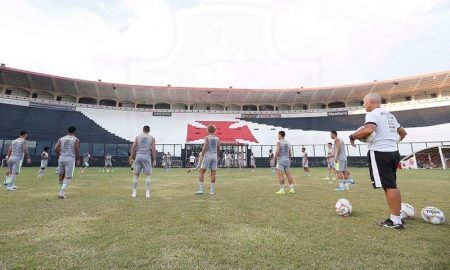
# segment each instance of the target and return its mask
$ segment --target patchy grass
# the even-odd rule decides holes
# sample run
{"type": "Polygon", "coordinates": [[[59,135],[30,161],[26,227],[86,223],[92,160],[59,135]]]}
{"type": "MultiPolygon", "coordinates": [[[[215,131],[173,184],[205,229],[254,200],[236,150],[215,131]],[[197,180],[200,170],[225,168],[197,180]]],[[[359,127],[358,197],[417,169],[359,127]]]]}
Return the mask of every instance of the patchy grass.
{"type": "Polygon", "coordinates": [[[278,188],[276,177],[268,169],[248,170],[218,170],[217,195],[194,196],[197,173],[187,174],[185,170],[175,169],[168,173],[156,168],[152,178],[152,199],[144,199],[144,178],[140,179],[137,199],[131,199],[131,174],[128,168],[117,169],[112,173],[103,173],[97,168],[89,168],[84,176],[77,173],[64,201],[56,199],[58,185],[52,168],[48,169],[45,178],[37,179],[37,168],[24,168],[16,183],[20,188],[13,192],[0,191],[0,221],[0,269],[234,269],[296,269],[300,268],[371,269],[448,269],[450,265],[450,228],[448,222],[438,226],[425,223],[420,217],[420,210],[426,206],[437,206],[450,217],[450,171],[399,171],[399,183],[404,201],[416,207],[416,219],[407,222],[406,231],[379,229],[374,223],[385,219],[389,214],[382,190],[373,190],[368,179],[368,169],[351,169],[357,182],[352,191],[334,192],[335,184],[322,179],[326,169],[312,168],[312,176],[305,178],[300,168],[293,169],[297,194],[281,196],[273,194],[278,188]],[[334,203],[343,196],[353,203],[352,217],[344,218],[334,214],[334,203]]]}

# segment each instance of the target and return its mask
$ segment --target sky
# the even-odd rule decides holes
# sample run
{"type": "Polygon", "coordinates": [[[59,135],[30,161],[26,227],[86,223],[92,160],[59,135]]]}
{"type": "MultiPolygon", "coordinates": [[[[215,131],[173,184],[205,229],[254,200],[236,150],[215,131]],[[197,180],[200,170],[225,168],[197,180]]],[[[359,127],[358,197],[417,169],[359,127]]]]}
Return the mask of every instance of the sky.
{"type": "Polygon", "coordinates": [[[257,88],[284,88],[315,87],[366,82],[450,70],[450,0],[444,0],[266,0],[185,0],[114,0],[108,1],[86,0],[0,0],[0,16],[2,23],[0,43],[0,61],[10,67],[74,78],[131,84],[212,87],[257,88]]]}

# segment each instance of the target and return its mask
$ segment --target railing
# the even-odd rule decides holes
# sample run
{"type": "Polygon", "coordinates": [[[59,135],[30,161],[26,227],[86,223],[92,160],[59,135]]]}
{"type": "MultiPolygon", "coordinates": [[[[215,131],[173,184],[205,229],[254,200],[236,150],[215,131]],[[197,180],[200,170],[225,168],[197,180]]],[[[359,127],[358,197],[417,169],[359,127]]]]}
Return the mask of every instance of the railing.
{"type": "MultiPolygon", "coordinates": [[[[25,101],[46,104],[50,104],[63,106],[74,107],[112,110],[125,111],[148,112],[162,112],[185,113],[233,114],[294,114],[317,113],[321,113],[341,111],[354,111],[363,110],[363,106],[356,106],[340,108],[315,109],[305,110],[272,111],[238,111],[216,110],[183,110],[161,109],[132,108],[128,107],[105,106],[101,105],[95,105],[76,103],[67,102],[34,98],[13,96],[12,95],[0,94],[0,97],[12,100],[25,101]]],[[[383,107],[390,108],[397,108],[397,106],[427,104],[441,102],[450,101],[450,97],[446,96],[442,96],[444,97],[410,101],[400,102],[383,104],[383,107]]]]}
{"type": "MultiPolygon", "coordinates": [[[[108,153],[115,157],[127,157],[132,145],[131,143],[127,144],[116,144],[94,143],[80,143],[80,152],[83,154],[89,151],[91,152],[92,156],[96,156],[103,157],[108,153]]],[[[55,155],[54,151],[54,147],[57,142],[45,141],[28,141],[28,147],[30,155],[40,155],[46,146],[50,147],[51,151],[50,154],[55,155]]],[[[156,148],[157,152],[164,153],[170,152],[172,156],[180,158],[182,156],[182,152],[183,144],[156,144],[156,148]]],[[[12,140],[6,140],[0,139],[0,152],[2,155],[6,155],[10,144],[11,144],[12,140]]]]}
{"type": "MultiPolygon", "coordinates": [[[[450,145],[450,141],[438,141],[436,142],[406,142],[398,144],[399,151],[401,156],[406,156],[424,149],[430,147],[435,146],[450,145]]],[[[325,157],[327,152],[327,144],[321,145],[323,144],[317,145],[291,145],[293,157],[301,157],[302,153],[301,149],[304,147],[309,157],[325,157]]],[[[368,150],[368,144],[356,144],[356,148],[349,144],[345,144],[345,148],[348,156],[353,157],[366,157],[368,150]]],[[[264,157],[268,157],[270,151],[275,152],[275,145],[252,145],[248,148],[250,148],[255,157],[259,158],[264,157]]]]}
{"type": "MultiPolygon", "coordinates": [[[[90,151],[93,156],[104,156],[108,153],[115,157],[127,156],[131,148],[131,143],[127,144],[84,143],[81,143],[80,148],[82,154],[90,151]]],[[[434,142],[406,142],[398,144],[400,155],[405,156],[419,151],[429,147],[436,146],[450,145],[450,141],[438,141],[434,142]]],[[[292,149],[293,157],[301,157],[302,155],[301,149],[304,147],[310,157],[325,157],[327,150],[327,144],[310,144],[308,145],[291,145],[292,149]]],[[[184,144],[156,144],[156,150],[161,153],[165,153],[170,152],[173,157],[185,158],[182,155],[182,150],[186,148],[184,144]]],[[[51,154],[55,154],[53,150],[56,142],[46,141],[28,141],[29,151],[30,155],[40,155],[44,148],[47,146],[51,148],[51,154]]],[[[275,151],[275,145],[249,145],[248,147],[252,152],[256,158],[264,158],[269,156],[269,150],[275,151]]],[[[346,143],[345,148],[349,157],[364,157],[368,153],[367,144],[356,144],[356,148],[346,143]]],[[[0,139],[0,154],[5,155],[12,140],[8,140],[0,139]]]]}

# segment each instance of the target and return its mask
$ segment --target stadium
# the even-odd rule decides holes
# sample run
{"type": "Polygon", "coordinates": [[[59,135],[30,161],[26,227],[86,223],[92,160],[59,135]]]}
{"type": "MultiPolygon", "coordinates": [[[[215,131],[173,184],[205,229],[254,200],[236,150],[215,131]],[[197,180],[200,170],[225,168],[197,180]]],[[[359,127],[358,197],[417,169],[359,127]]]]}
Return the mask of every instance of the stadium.
{"type": "MultiPolygon", "coordinates": [[[[380,269],[445,269],[450,267],[450,228],[443,213],[450,213],[450,70],[442,69],[358,83],[353,82],[316,86],[270,87],[206,86],[202,83],[189,85],[139,83],[132,80],[94,80],[64,72],[49,72],[44,64],[12,65],[6,60],[0,66],[0,132],[1,174],[6,175],[0,195],[2,227],[0,231],[0,269],[380,269]],[[398,153],[398,161],[386,171],[380,153],[398,153]],[[368,117],[374,110],[384,110],[378,117],[387,117],[388,121],[368,117]],[[387,151],[379,141],[381,137],[397,149],[387,151]],[[73,167],[63,162],[73,154],[73,167]],[[391,130],[387,136],[380,126],[385,124],[391,130]],[[145,136],[150,136],[152,143],[146,145],[145,136]],[[401,189],[401,196],[389,193],[401,189]],[[394,205],[401,204],[399,215],[394,205]]],[[[207,8],[193,17],[217,12],[207,8]]]]}

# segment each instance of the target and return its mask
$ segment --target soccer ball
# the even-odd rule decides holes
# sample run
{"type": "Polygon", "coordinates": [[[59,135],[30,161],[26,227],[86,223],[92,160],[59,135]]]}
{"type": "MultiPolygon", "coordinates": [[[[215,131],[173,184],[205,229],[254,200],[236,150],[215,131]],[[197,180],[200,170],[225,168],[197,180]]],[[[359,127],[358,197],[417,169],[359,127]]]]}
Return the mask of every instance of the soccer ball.
{"type": "Polygon", "coordinates": [[[429,206],[422,209],[421,214],[422,218],[427,222],[433,224],[443,224],[445,221],[445,217],[444,213],[440,210],[438,208],[429,206]]]}
{"type": "Polygon", "coordinates": [[[352,211],[352,204],[346,199],[343,198],[338,200],[335,206],[337,215],[346,217],[351,215],[352,211]]]}
{"type": "MultiPolygon", "coordinates": [[[[365,143],[370,143],[374,140],[375,132],[373,132],[373,133],[368,136],[368,137],[361,139],[358,140],[365,143]]],[[[364,126],[360,126],[362,127],[358,128],[359,131],[361,129],[364,128],[364,126]]]]}
{"type": "Polygon", "coordinates": [[[414,218],[415,214],[415,210],[414,207],[407,203],[401,203],[401,208],[400,215],[402,219],[410,219],[414,218]]]}

